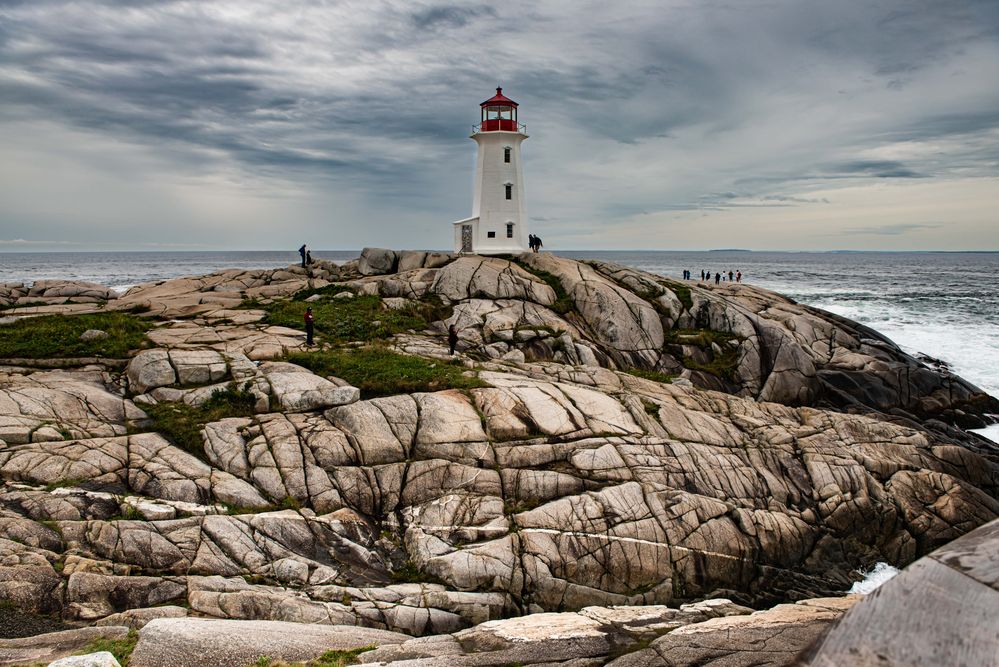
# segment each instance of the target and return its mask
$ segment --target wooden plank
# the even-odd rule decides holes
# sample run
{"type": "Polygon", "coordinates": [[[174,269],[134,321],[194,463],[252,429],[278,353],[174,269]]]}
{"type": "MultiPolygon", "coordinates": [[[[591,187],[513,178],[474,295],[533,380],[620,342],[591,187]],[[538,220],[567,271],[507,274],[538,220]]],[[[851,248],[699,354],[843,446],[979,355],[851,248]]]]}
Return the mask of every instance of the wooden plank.
{"type": "Polygon", "coordinates": [[[999,520],[995,520],[930,553],[930,557],[958,571],[999,592],[999,520]]]}
{"type": "MultiPolygon", "coordinates": [[[[958,666],[974,667],[999,665],[999,591],[986,585],[932,558],[922,558],[851,609],[818,645],[814,647],[802,664],[814,667],[935,667],[958,666]]],[[[999,544],[993,539],[990,543],[993,549],[999,549],[999,544]]]]}

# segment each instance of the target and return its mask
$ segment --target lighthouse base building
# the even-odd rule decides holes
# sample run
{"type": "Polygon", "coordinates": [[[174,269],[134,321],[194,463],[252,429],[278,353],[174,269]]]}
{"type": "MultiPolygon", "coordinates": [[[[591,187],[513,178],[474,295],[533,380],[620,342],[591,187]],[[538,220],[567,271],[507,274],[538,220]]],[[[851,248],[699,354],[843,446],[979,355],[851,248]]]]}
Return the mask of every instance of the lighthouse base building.
{"type": "Polygon", "coordinates": [[[478,144],[472,215],[465,219],[454,222],[454,249],[456,253],[471,254],[514,254],[527,251],[529,235],[524,207],[524,188],[519,146],[527,137],[526,128],[517,121],[517,103],[504,96],[498,87],[496,95],[482,103],[480,124],[474,127],[471,137],[478,144]]]}

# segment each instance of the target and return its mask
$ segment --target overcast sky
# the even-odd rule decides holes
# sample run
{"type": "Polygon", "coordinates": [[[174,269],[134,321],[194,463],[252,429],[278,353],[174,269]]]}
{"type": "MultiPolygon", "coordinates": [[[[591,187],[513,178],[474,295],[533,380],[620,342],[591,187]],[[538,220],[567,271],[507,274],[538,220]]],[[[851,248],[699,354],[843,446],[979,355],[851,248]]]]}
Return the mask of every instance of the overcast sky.
{"type": "Polygon", "coordinates": [[[999,1],[872,0],[585,2],[438,3],[410,1],[184,1],[0,0],[0,251],[111,249],[293,249],[305,241],[315,248],[450,248],[451,222],[470,215],[475,145],[468,137],[481,103],[499,86],[518,103],[530,137],[522,146],[528,216],[548,249],[892,249],[999,250],[999,1]]]}

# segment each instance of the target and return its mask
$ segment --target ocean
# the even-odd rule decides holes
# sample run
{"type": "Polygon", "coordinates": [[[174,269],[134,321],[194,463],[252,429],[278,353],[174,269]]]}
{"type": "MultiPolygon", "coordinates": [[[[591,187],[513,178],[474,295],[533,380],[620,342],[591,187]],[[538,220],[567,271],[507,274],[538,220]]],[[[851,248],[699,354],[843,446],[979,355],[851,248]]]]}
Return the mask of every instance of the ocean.
{"type": "MultiPolygon", "coordinates": [[[[996,397],[999,391],[999,253],[867,252],[822,253],[723,251],[687,252],[657,251],[563,251],[556,254],[581,259],[602,259],[677,278],[688,268],[696,278],[702,270],[714,272],[741,271],[745,282],[783,293],[793,299],[852,319],[882,332],[906,350],[944,360],[957,373],[996,397]]],[[[121,289],[140,283],[187,275],[200,275],[227,268],[274,268],[299,262],[297,251],[0,253],[0,282],[28,282],[45,278],[86,280],[121,289]]],[[[359,251],[319,251],[312,252],[315,257],[342,263],[359,255],[359,251]]]]}

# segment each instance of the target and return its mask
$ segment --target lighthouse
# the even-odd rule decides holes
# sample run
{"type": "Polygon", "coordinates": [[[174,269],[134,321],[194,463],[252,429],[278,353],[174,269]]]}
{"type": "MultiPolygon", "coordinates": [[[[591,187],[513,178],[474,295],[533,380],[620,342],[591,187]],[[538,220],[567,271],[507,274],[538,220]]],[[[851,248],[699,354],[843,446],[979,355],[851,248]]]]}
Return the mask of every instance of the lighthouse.
{"type": "Polygon", "coordinates": [[[518,123],[518,104],[502,94],[502,88],[497,88],[495,96],[481,103],[480,122],[474,126],[470,138],[477,142],[477,155],[472,214],[469,218],[454,222],[454,252],[468,254],[506,254],[526,252],[528,233],[524,202],[525,197],[520,145],[528,137],[525,126],[518,123]]]}

